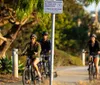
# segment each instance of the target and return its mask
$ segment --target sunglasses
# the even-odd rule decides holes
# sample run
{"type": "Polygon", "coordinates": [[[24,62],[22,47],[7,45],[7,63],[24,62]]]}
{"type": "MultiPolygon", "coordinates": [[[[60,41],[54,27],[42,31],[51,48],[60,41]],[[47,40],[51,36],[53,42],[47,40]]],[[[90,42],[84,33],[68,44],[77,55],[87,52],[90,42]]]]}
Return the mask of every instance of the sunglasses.
{"type": "Polygon", "coordinates": [[[36,38],[31,38],[31,40],[34,40],[36,38]]]}

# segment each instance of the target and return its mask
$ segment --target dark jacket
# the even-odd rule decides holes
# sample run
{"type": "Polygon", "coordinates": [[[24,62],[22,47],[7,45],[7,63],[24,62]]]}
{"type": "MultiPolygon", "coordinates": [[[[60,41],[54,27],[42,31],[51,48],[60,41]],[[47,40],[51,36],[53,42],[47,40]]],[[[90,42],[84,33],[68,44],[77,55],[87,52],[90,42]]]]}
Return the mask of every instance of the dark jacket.
{"type": "Polygon", "coordinates": [[[92,41],[90,39],[87,45],[89,49],[90,55],[97,55],[98,53],[99,50],[100,52],[99,42],[96,40],[94,44],[94,46],[92,46],[92,41]]]}
{"type": "Polygon", "coordinates": [[[43,38],[40,42],[42,50],[42,53],[48,53],[49,51],[50,49],[51,51],[51,45],[50,40],[44,41],[43,38]]]}

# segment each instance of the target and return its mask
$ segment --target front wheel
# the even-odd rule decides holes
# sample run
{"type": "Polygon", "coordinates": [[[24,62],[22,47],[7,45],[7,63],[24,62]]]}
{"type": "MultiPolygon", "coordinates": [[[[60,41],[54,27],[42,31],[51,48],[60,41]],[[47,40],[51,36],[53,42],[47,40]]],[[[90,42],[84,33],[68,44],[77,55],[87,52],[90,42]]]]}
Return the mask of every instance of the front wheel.
{"type": "Polygon", "coordinates": [[[32,81],[31,76],[31,72],[30,68],[27,68],[27,66],[23,72],[22,79],[23,85],[31,85],[31,79],[32,81]]]}
{"type": "Polygon", "coordinates": [[[89,80],[92,81],[93,79],[93,65],[89,65],[89,80]]]}

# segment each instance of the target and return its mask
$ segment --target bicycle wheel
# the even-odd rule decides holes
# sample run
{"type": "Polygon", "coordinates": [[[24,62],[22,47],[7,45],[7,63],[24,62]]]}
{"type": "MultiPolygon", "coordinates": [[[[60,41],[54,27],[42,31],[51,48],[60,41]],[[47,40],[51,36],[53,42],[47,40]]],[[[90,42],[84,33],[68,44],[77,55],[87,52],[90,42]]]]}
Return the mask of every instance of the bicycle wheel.
{"type": "Polygon", "coordinates": [[[47,62],[44,63],[46,63],[45,67],[46,71],[46,77],[49,78],[50,78],[50,72],[51,70],[50,69],[51,65],[50,67],[50,63],[49,58],[47,62]]]}
{"type": "Polygon", "coordinates": [[[47,72],[46,68],[47,70],[46,66],[46,62],[44,60],[43,65],[43,75],[45,79],[47,75],[46,76],[47,72]]]}
{"type": "Polygon", "coordinates": [[[91,65],[93,64],[89,65],[89,79],[90,81],[93,80],[93,65],[91,65]]]}
{"type": "Polygon", "coordinates": [[[30,68],[28,68],[26,67],[23,73],[22,78],[23,85],[31,85],[31,79],[32,81],[31,76],[31,72],[30,68]]]}
{"type": "Polygon", "coordinates": [[[41,79],[40,84],[43,83],[44,83],[45,79],[44,73],[44,69],[43,62],[40,62],[38,65],[39,70],[41,74],[41,79]]]}
{"type": "Polygon", "coordinates": [[[49,70],[50,67],[47,61],[46,63],[46,67],[45,68],[46,72],[46,76],[47,78],[50,77],[50,68],[49,70]]]}
{"type": "Polygon", "coordinates": [[[96,68],[94,64],[93,66],[93,79],[97,78],[96,77],[96,68]]]}

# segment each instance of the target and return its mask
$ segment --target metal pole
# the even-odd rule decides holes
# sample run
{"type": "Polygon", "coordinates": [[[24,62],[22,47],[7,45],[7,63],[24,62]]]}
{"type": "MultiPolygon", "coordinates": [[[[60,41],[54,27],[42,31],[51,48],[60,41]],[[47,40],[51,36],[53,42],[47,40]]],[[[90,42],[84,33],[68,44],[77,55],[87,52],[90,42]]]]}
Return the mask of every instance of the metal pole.
{"type": "Polygon", "coordinates": [[[52,41],[51,44],[51,70],[50,81],[50,85],[53,85],[53,74],[54,62],[54,44],[55,32],[55,14],[52,14],[52,28],[51,41],[52,41]]]}
{"type": "Polygon", "coordinates": [[[13,64],[13,75],[14,77],[18,77],[18,49],[16,49],[14,48],[12,52],[12,56],[13,62],[12,60],[13,64]]]}

